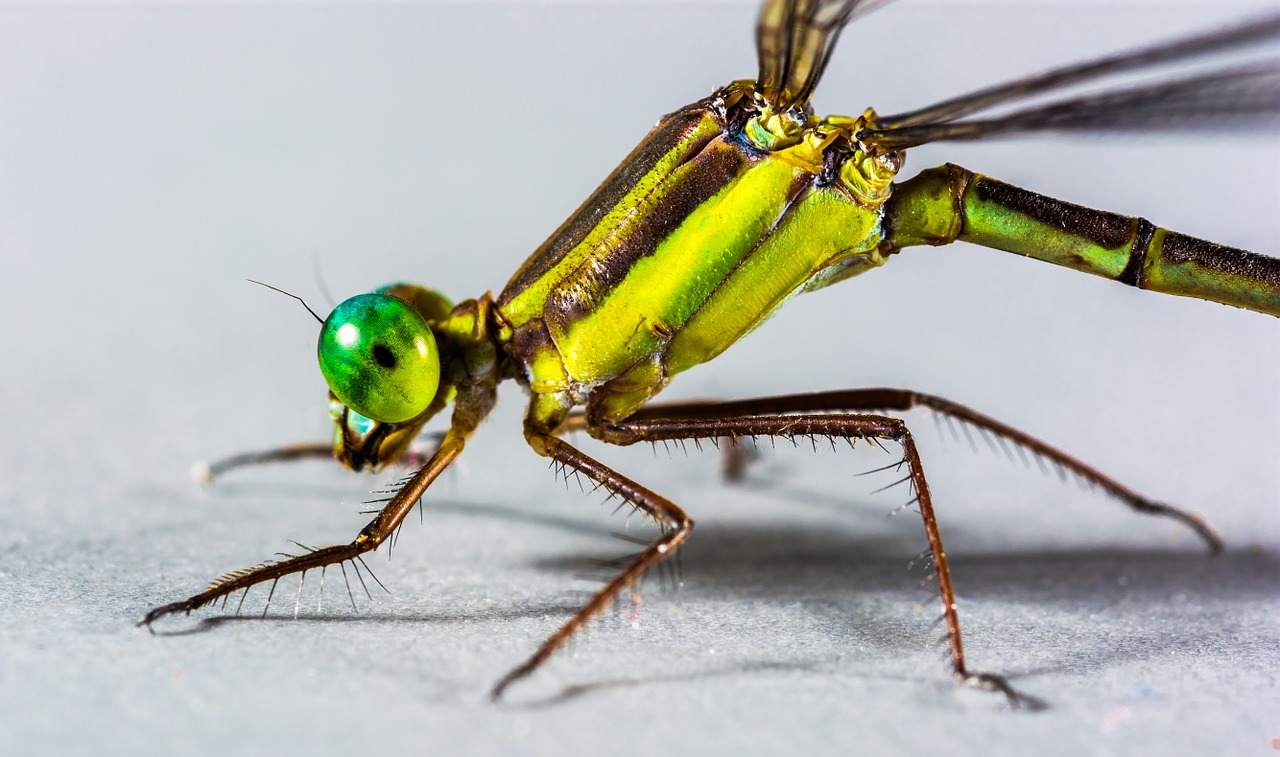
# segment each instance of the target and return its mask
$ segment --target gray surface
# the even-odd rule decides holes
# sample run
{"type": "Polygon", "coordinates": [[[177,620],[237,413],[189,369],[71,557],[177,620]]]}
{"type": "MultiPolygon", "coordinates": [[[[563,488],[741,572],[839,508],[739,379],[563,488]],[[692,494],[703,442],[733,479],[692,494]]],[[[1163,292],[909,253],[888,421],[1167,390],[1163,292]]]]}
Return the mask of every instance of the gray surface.
{"type": "MultiPolygon", "coordinates": [[[[883,464],[884,454],[767,453],[746,488],[721,485],[714,457],[602,449],[601,457],[684,504],[698,520],[678,593],[650,583],[640,608],[604,620],[498,708],[484,701],[487,688],[561,622],[591,584],[576,577],[630,547],[608,536],[623,520],[557,481],[519,439],[520,394],[514,386],[453,473],[430,494],[424,527],[411,520],[389,565],[381,553],[371,563],[395,594],[357,597],[358,616],[332,573],[320,608],[312,574],[293,623],[294,584],[282,584],[267,621],[222,622],[214,609],[155,638],[131,626],[149,607],[186,596],[213,576],[301,542],[345,541],[363,524],[356,504],[376,482],[319,464],[262,469],[202,491],[187,476],[193,460],[326,435],[322,382],[312,360],[314,327],[295,304],[242,282],[249,275],[311,296],[313,254],[339,297],[408,276],[462,297],[496,288],[662,113],[753,70],[749,8],[717,5],[678,12],[633,8],[235,7],[0,8],[0,298],[5,347],[0,382],[7,420],[0,447],[0,750],[9,753],[473,752],[477,753],[820,752],[1264,754],[1280,732],[1278,603],[1280,531],[1280,333],[1275,320],[1219,306],[1150,295],[975,247],[913,252],[868,277],[798,300],[717,362],[679,378],[669,396],[738,396],[859,385],[908,385],[968,403],[1084,456],[1142,491],[1204,511],[1232,546],[1224,559],[1206,560],[1185,532],[936,432],[927,418],[916,420],[957,582],[972,665],[1007,674],[1053,707],[1039,715],[1011,714],[997,697],[953,687],[931,642],[936,602],[906,563],[925,546],[914,514],[885,518],[904,495],[853,473],[883,464]]],[[[1032,141],[915,151],[911,169],[949,160],[1067,199],[1129,213],[1245,248],[1280,251],[1276,141],[1252,140],[1032,141]]],[[[1230,9],[1118,10],[1105,25],[1068,11],[907,7],[890,8],[847,33],[817,102],[820,109],[909,108],[995,79],[1235,15],[1230,9]]],[[[254,591],[244,608],[260,614],[265,592],[254,591]]]]}

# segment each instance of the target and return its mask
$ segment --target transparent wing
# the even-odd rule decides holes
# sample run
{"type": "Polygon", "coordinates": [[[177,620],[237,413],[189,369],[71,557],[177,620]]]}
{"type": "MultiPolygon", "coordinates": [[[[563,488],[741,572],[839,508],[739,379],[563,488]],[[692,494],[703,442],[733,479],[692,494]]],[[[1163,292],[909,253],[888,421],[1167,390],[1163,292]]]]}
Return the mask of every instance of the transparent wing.
{"type": "Polygon", "coordinates": [[[759,67],[757,90],[771,106],[781,111],[806,103],[820,79],[841,30],[850,21],[884,4],[890,0],[765,0],[757,24],[756,38],[759,67]]]}
{"type": "Polygon", "coordinates": [[[1280,127],[1280,57],[1275,57],[1274,44],[1280,40],[1280,14],[1252,20],[1247,23],[1054,70],[950,99],[920,110],[881,118],[882,129],[862,133],[861,138],[895,150],[940,140],[973,140],[1047,131],[1134,131],[1259,130],[1280,127]],[[1117,74],[1153,72],[1155,78],[1140,84],[1054,99],[993,117],[962,120],[971,115],[1069,87],[1092,83],[1117,74]],[[1155,73],[1159,67],[1185,63],[1201,59],[1202,68],[1196,73],[1155,73]],[[1239,64],[1238,53],[1258,46],[1263,55],[1247,64],[1239,64]],[[1228,55],[1238,59],[1228,66],[1222,62],[1228,55]]]}

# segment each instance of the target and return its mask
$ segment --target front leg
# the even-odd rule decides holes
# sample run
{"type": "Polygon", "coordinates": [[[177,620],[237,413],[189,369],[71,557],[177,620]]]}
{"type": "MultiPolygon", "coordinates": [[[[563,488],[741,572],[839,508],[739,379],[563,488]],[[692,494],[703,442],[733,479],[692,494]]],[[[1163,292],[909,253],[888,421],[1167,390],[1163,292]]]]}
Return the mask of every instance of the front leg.
{"type": "MultiPolygon", "coordinates": [[[[199,463],[193,467],[193,476],[200,484],[210,484],[233,470],[275,463],[311,460],[341,462],[335,460],[334,445],[329,442],[302,442],[272,449],[236,454],[208,463],[199,463]]],[[[445,434],[433,432],[425,435],[426,446],[412,444],[400,455],[384,464],[416,469],[426,464],[441,444],[445,434]]]]}
{"type": "Polygon", "coordinates": [[[324,460],[333,458],[332,444],[325,442],[302,442],[281,447],[253,452],[240,453],[219,459],[211,463],[199,462],[193,468],[192,473],[197,482],[203,484],[210,484],[232,470],[282,462],[290,462],[306,460],[324,460]]]}
{"type": "Polygon", "coordinates": [[[461,426],[456,422],[445,436],[439,448],[425,464],[408,479],[351,543],[320,548],[284,560],[267,562],[254,567],[233,572],[215,580],[207,589],[184,600],[161,606],[150,611],[138,624],[151,628],[152,623],[163,616],[179,612],[186,613],[258,584],[271,581],[273,594],[275,583],[282,577],[315,569],[359,560],[364,553],[374,550],[392,534],[431,484],[460,454],[472,427],[461,426]]]}

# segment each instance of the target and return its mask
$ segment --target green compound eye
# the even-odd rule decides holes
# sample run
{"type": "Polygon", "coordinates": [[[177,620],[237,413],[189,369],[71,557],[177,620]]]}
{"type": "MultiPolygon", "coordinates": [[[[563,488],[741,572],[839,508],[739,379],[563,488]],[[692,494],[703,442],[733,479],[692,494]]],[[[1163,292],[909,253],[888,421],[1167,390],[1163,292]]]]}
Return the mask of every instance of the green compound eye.
{"type": "Polygon", "coordinates": [[[322,372],[331,390],[350,409],[375,421],[392,423],[406,421],[422,413],[436,396],[440,377],[439,353],[434,337],[426,321],[405,302],[385,294],[362,294],[345,300],[332,311],[324,323],[318,343],[318,358],[322,372]]]}

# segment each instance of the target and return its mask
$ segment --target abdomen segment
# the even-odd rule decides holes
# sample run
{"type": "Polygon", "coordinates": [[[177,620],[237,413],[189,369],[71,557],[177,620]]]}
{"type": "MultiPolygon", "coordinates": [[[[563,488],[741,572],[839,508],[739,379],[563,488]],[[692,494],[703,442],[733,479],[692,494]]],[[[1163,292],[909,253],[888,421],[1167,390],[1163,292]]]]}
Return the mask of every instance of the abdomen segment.
{"type": "Polygon", "coordinates": [[[1280,316],[1280,260],[1206,241],[1158,227],[1143,218],[1124,216],[1063,202],[973,172],[951,163],[925,171],[896,186],[885,210],[885,237],[894,248],[964,241],[1020,254],[1115,280],[1142,289],[1209,300],[1280,316]]]}

